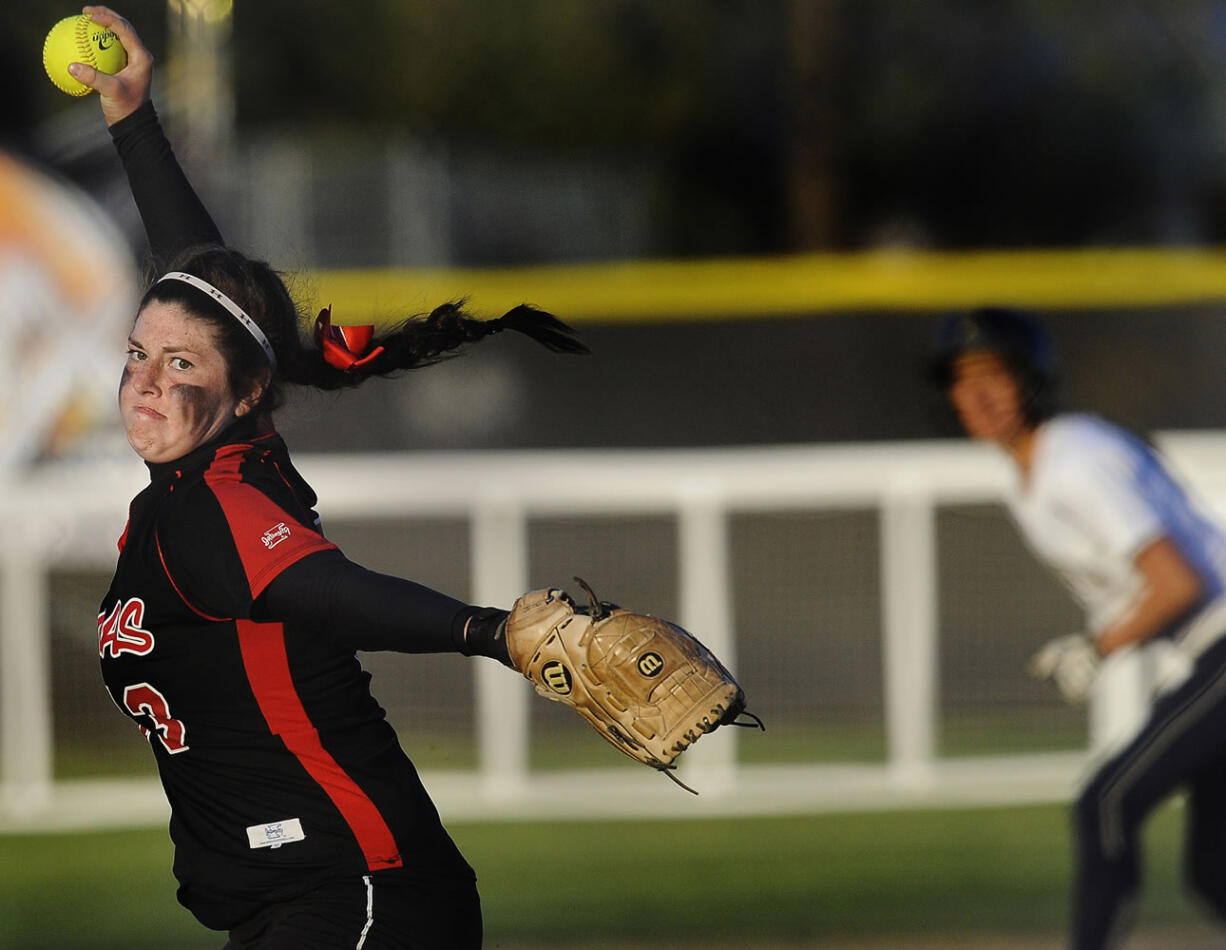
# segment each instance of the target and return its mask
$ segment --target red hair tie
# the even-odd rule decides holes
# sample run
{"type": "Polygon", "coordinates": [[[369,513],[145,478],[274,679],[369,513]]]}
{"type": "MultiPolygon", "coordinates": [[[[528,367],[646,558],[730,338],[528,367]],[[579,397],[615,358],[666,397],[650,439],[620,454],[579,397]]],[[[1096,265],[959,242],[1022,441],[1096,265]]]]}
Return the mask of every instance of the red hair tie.
{"type": "Polygon", "coordinates": [[[374,325],[332,326],[330,306],[320,311],[315,324],[315,341],[329,364],[343,371],[363,369],[384,352],[384,346],[378,346],[366,353],[373,337],[374,325]]]}

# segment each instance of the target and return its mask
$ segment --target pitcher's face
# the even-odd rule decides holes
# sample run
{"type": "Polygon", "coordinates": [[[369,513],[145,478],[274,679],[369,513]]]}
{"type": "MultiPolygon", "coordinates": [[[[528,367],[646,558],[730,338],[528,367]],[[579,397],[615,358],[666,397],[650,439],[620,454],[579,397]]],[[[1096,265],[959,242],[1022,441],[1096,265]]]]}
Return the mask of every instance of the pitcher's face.
{"type": "Polygon", "coordinates": [[[238,417],[247,413],[249,406],[235,397],[230,388],[225,360],[216,344],[212,327],[175,303],[150,302],[139,313],[128,340],[128,351],[119,391],[120,410],[128,441],[142,459],[152,463],[168,462],[183,457],[218,434],[238,417]]]}

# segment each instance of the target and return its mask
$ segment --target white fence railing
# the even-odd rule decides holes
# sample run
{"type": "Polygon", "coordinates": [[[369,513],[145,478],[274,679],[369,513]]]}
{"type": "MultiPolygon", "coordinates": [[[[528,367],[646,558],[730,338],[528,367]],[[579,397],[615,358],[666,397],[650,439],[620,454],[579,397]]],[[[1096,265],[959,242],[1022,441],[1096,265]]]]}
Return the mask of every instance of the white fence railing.
{"type": "MultiPolygon", "coordinates": [[[[1060,799],[1070,792],[1085,753],[947,759],[935,754],[938,708],[937,557],[933,515],[941,505],[992,503],[1009,477],[1007,463],[990,449],[962,442],[921,443],[660,451],[565,451],[300,457],[298,466],[319,493],[324,521],[424,516],[462,517],[469,524],[473,602],[508,605],[528,584],[528,518],[559,515],[664,514],[676,518],[680,620],[737,669],[729,575],[729,515],[740,512],[875,509],[879,514],[881,648],[886,754],[884,764],[743,765],[736,755],[737,730],[725,729],[705,739],[683,757],[684,778],[704,793],[697,800],[644,771],[535,773],[529,767],[529,689],[494,664],[477,665],[477,768],[471,773],[426,773],[445,815],[512,815],[551,800],[560,811],[578,801],[590,815],[593,796],[602,796],[608,814],[700,814],[877,807],[911,804],[1060,799]]],[[[109,567],[128,501],[142,486],[145,472],[139,464],[51,465],[5,484],[0,499],[0,829],[60,827],[162,819],[161,795],[152,782],[55,781],[52,718],[48,576],[55,567],[109,567]]],[[[1226,512],[1226,435],[1184,433],[1160,439],[1171,460],[1211,508],[1226,512]]],[[[1110,730],[1135,719],[1144,702],[1131,674],[1122,672],[1115,687],[1099,697],[1091,745],[1111,742],[1110,730]]]]}

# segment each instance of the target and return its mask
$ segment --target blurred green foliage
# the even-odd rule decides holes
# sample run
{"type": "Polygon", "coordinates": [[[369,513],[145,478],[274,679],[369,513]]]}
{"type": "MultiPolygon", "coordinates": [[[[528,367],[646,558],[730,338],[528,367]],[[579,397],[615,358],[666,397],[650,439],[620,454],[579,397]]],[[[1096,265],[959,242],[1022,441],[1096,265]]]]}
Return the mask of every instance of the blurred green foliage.
{"type": "Polygon", "coordinates": [[[241,120],[262,123],[326,122],[346,126],[378,125],[419,135],[496,140],[510,146],[613,149],[665,145],[687,129],[724,122],[748,83],[736,66],[761,65],[766,51],[779,45],[779,4],[693,0],[574,3],[569,0],[456,0],[371,3],[357,16],[352,5],[333,0],[297,5],[296,15],[287,17],[281,3],[240,3],[234,16],[241,120]]]}
{"type": "MultiPolygon", "coordinates": [[[[1226,235],[1225,110],[1226,15],[1220,0],[1085,2],[1018,0],[987,4],[900,0],[592,0],[382,0],[358,5],[331,0],[235,0],[233,61],[240,129],[285,127],[353,137],[394,135],[548,156],[593,151],[652,171],[663,253],[736,253],[908,243],[951,247],[1206,242],[1226,235]]],[[[44,0],[9,0],[7,85],[18,94],[6,121],[36,120],[70,105],[42,79],[37,55],[50,18],[44,0]],[[18,84],[34,77],[31,93],[18,84]]],[[[157,55],[165,54],[166,4],[133,0],[122,6],[157,55]]]]}

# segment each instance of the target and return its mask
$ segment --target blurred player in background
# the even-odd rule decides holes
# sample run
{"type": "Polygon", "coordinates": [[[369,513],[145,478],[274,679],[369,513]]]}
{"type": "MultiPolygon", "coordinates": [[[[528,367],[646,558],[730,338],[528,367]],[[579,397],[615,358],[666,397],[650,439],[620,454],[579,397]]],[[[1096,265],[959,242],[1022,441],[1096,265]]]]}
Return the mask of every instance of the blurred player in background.
{"type": "MultiPolygon", "coordinates": [[[[85,193],[46,171],[28,152],[30,130],[24,114],[24,77],[7,74],[8,67],[0,67],[9,100],[0,130],[0,471],[51,456],[98,449],[90,440],[101,432],[117,436],[113,408],[115,376],[122,363],[117,346],[124,337],[137,296],[135,266],[122,235],[85,193]]],[[[112,439],[109,445],[122,445],[122,439],[112,439]]]]}
{"type": "Polygon", "coordinates": [[[147,231],[157,275],[135,312],[118,397],[128,441],[150,469],[150,485],[132,501],[115,574],[99,612],[99,649],[104,681],[115,703],[137,723],[150,741],[170,806],[179,899],[205,926],[229,932],[228,950],[472,950],[482,944],[482,921],[474,874],[457,849],[368,686],[355,651],[379,649],[485,655],[510,664],[501,625],[508,612],[471,606],[409,581],[371,572],[349,561],[320,531],[314,493],[294,468],[270,417],[286,382],[338,390],[367,378],[437,362],[462,345],[503,329],[515,329],[558,351],[584,352],[565,325],[542,312],[519,306],[497,321],[476,321],[452,304],[377,336],[341,332],[323,311],[311,340],[279,274],[227,247],[171,152],[149,97],[153,61],[130,25],[105,7],[85,7],[95,20],[112,28],[128,52],[128,66],[113,77],[76,65],[73,75],[96,90],[147,231]]]}
{"type": "Polygon", "coordinates": [[[1061,576],[1086,611],[1086,632],[1053,639],[1033,657],[1031,673],[1054,682],[1068,701],[1083,702],[1090,696],[1103,657],[1167,640],[1186,658],[1182,678],[1159,690],[1139,733],[1095,768],[1074,805],[1075,871],[1070,944],[1076,950],[1118,946],[1130,921],[1129,911],[1141,881],[1140,829],[1157,804],[1176,791],[1187,792],[1186,872],[1188,885],[1218,918],[1226,920],[1226,628],[1226,539],[1220,527],[1199,513],[1148,444],[1093,414],[1057,412],[1054,403],[1055,365],[1048,333],[1036,317],[1020,311],[987,308],[947,317],[939,327],[931,370],[969,436],[997,444],[1013,462],[1016,476],[1006,499],[1009,511],[1035,555],[1061,576]]]}

